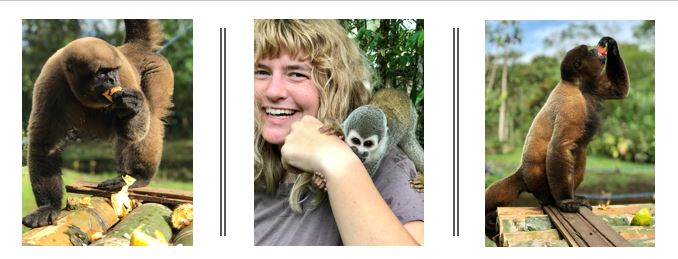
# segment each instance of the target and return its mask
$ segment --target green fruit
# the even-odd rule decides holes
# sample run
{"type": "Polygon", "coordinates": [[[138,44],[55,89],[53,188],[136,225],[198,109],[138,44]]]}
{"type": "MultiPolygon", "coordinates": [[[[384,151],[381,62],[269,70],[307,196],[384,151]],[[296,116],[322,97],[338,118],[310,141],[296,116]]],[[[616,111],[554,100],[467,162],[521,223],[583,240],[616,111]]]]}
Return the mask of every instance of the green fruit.
{"type": "Polygon", "coordinates": [[[652,224],[652,217],[650,211],[646,208],[642,208],[635,214],[631,222],[632,227],[633,226],[651,226],[652,224]]]}

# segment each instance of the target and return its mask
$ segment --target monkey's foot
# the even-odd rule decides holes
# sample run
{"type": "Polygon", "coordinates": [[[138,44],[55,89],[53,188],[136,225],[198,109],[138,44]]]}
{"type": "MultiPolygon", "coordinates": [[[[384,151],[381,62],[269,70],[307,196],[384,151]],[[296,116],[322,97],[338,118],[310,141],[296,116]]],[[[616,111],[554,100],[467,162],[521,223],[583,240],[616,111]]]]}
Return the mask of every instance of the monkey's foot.
{"type": "Polygon", "coordinates": [[[49,205],[45,205],[40,207],[34,212],[28,215],[22,219],[22,224],[28,227],[33,228],[41,227],[43,226],[55,224],[60,210],[49,205]]]}
{"type": "Polygon", "coordinates": [[[321,174],[317,172],[314,172],[314,174],[312,180],[315,186],[319,189],[325,191],[327,191],[326,181],[325,177],[321,174]]]}
{"type": "Polygon", "coordinates": [[[409,180],[410,186],[413,189],[418,192],[423,192],[424,190],[424,181],[422,176],[421,175],[417,175],[419,176],[412,178],[409,180]]]}
{"type": "MultiPolygon", "coordinates": [[[[104,189],[110,191],[118,191],[122,189],[122,187],[126,185],[126,183],[123,179],[121,175],[116,177],[108,180],[106,180],[102,182],[97,185],[97,188],[104,189]]],[[[129,175],[135,178],[135,182],[128,188],[137,188],[147,186],[150,182],[150,180],[137,176],[133,175],[129,175]]]]}
{"type": "Polygon", "coordinates": [[[579,208],[583,206],[584,207],[586,207],[590,209],[592,208],[590,204],[586,201],[570,199],[566,199],[559,202],[557,202],[557,207],[559,207],[561,211],[568,212],[579,212],[579,208]]]}

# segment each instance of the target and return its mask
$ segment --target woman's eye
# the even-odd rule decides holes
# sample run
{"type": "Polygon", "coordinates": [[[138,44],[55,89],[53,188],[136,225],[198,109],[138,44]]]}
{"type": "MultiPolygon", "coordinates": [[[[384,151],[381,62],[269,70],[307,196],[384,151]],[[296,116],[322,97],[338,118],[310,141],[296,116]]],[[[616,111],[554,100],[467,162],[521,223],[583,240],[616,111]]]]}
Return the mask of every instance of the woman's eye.
{"type": "Polygon", "coordinates": [[[296,72],[292,72],[287,75],[294,80],[301,80],[307,79],[311,78],[307,75],[302,73],[296,72]]]}
{"type": "Polygon", "coordinates": [[[259,78],[268,76],[271,74],[268,71],[264,70],[255,70],[254,75],[259,78]]]}

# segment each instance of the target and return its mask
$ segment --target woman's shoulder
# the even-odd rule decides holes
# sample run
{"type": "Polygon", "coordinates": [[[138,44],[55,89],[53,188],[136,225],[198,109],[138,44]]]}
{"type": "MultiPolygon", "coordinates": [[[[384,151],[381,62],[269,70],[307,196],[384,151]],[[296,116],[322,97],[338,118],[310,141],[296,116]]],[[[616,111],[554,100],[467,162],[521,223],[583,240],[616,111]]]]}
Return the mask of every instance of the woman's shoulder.
{"type": "Polygon", "coordinates": [[[397,178],[404,178],[409,179],[418,176],[413,162],[402,150],[398,148],[394,148],[383,158],[379,167],[375,173],[374,177],[375,179],[386,178],[390,179],[397,178]]]}

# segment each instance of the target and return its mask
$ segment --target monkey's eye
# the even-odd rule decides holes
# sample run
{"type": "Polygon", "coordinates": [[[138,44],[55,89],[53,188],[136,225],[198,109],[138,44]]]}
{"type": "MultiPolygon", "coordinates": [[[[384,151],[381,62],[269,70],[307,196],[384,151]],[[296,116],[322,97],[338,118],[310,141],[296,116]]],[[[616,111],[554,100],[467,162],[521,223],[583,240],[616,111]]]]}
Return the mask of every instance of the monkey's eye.
{"type": "Polygon", "coordinates": [[[373,141],[368,141],[370,140],[366,141],[365,141],[363,145],[368,148],[370,148],[374,145],[373,141]]]}
{"type": "Polygon", "coordinates": [[[360,145],[360,141],[359,139],[354,137],[355,138],[351,138],[351,142],[356,145],[360,145]]]}

